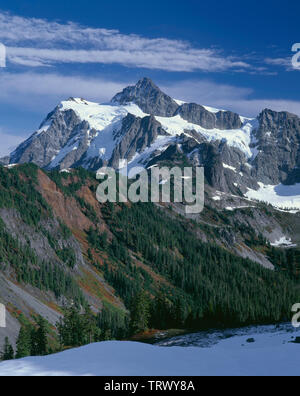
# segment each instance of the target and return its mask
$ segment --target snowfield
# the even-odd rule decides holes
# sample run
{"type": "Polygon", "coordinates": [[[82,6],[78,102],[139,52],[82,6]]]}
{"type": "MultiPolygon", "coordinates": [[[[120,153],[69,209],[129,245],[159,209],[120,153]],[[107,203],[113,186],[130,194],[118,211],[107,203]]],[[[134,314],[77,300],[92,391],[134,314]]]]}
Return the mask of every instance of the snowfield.
{"type": "MultiPolygon", "coordinates": [[[[114,138],[114,134],[120,130],[122,125],[122,120],[130,113],[137,117],[143,118],[150,115],[145,113],[135,103],[129,103],[126,105],[121,105],[117,103],[110,103],[100,104],[77,98],[71,98],[67,101],[63,101],[59,106],[62,112],[70,110],[74,111],[81,121],[87,121],[91,129],[97,131],[96,137],[91,138],[87,155],[87,160],[100,157],[105,160],[109,160],[115,147],[118,142],[114,138]]],[[[197,132],[209,141],[221,140],[225,140],[229,146],[240,148],[247,158],[252,158],[255,153],[255,149],[251,149],[250,145],[253,141],[252,131],[257,125],[257,120],[240,117],[244,123],[242,129],[230,130],[220,130],[216,129],[208,130],[197,125],[184,120],[180,115],[173,117],[155,117],[165,130],[173,137],[178,136],[192,130],[197,132]]],[[[72,140],[53,158],[50,168],[56,168],[67,154],[73,150],[77,149],[81,136],[73,136],[72,140]]],[[[48,131],[50,124],[48,119],[36,133],[37,135],[48,131]]],[[[206,108],[213,112],[220,111],[216,109],[207,107],[206,108]]],[[[184,102],[176,101],[181,104],[184,102]]]]}
{"type": "Polygon", "coordinates": [[[237,376],[296,376],[300,375],[300,344],[292,343],[300,332],[293,329],[290,324],[282,328],[268,327],[267,326],[240,332],[218,332],[202,335],[201,333],[183,336],[161,343],[163,347],[131,342],[106,342],[94,344],[83,347],[44,357],[34,357],[0,363],[0,376],[161,376],[202,376],[206,375],[237,376]],[[171,345],[186,345],[193,345],[185,347],[171,345]]]}
{"type": "Polygon", "coordinates": [[[247,198],[251,199],[255,199],[259,201],[267,202],[278,208],[283,209],[288,209],[286,208],[295,209],[300,209],[300,184],[290,185],[282,185],[282,184],[275,186],[269,185],[265,185],[262,183],[258,183],[261,188],[257,191],[251,189],[245,194],[247,198]]]}

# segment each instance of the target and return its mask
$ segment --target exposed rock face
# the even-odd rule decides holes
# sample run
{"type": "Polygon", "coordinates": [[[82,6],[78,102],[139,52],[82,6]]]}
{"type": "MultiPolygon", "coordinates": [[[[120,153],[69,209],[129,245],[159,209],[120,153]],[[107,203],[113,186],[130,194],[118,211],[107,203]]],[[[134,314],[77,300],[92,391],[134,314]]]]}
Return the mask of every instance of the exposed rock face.
{"type": "Polygon", "coordinates": [[[109,165],[117,169],[121,159],[131,160],[135,154],[143,152],[146,148],[151,146],[156,140],[159,135],[165,135],[167,134],[163,129],[160,123],[152,116],[141,118],[136,117],[131,114],[129,114],[123,119],[121,131],[114,138],[119,141],[114,150],[109,165]]]}
{"type": "Polygon", "coordinates": [[[221,111],[217,113],[216,114],[216,127],[217,129],[226,130],[238,129],[242,127],[242,123],[243,124],[239,115],[235,113],[228,111],[221,111]]]}
{"type": "Polygon", "coordinates": [[[215,114],[206,110],[203,106],[193,103],[187,103],[179,106],[172,98],[165,94],[148,78],[144,78],[138,82],[135,86],[131,86],[126,88],[112,99],[113,103],[127,104],[128,103],[133,102],[139,106],[145,113],[157,116],[168,117],[172,117],[178,114],[184,119],[190,122],[201,126],[206,129],[212,129],[216,128],[224,130],[229,129],[237,129],[242,126],[242,122],[238,114],[230,112],[221,111],[215,114]]]}
{"type": "Polygon", "coordinates": [[[238,114],[227,111],[220,111],[216,114],[208,111],[203,106],[193,103],[186,103],[178,108],[175,114],[179,114],[182,118],[189,122],[199,125],[206,129],[215,129],[213,128],[224,130],[238,129],[242,127],[242,122],[238,114]]]}
{"type": "Polygon", "coordinates": [[[116,102],[122,104],[133,102],[137,104],[141,109],[144,112],[148,114],[165,117],[172,117],[178,108],[179,106],[172,98],[161,91],[151,80],[147,78],[143,78],[134,86],[127,87],[120,93],[115,96],[112,100],[112,102],[116,102]]]}
{"type": "Polygon", "coordinates": [[[190,122],[201,126],[206,129],[211,129],[215,128],[216,124],[216,118],[214,114],[208,111],[202,106],[193,103],[189,104],[186,103],[179,107],[176,113],[180,115],[185,120],[190,122]]]}
{"type": "Polygon", "coordinates": [[[169,145],[168,149],[162,153],[158,153],[148,165],[154,165],[166,161],[177,166],[179,159],[184,164],[188,163],[194,166],[199,166],[204,167],[206,181],[215,190],[236,194],[245,193],[248,191],[247,187],[254,189],[258,189],[257,180],[251,174],[251,169],[244,154],[238,148],[230,147],[224,141],[208,142],[205,139],[201,140],[192,137],[194,132],[191,130],[191,136],[182,135],[169,145]]]}
{"type": "Polygon", "coordinates": [[[259,124],[259,128],[255,135],[257,142],[256,149],[258,153],[253,162],[255,170],[254,175],[260,181],[266,184],[277,184],[281,182],[288,183],[300,182],[300,176],[299,172],[300,164],[300,118],[287,112],[276,112],[266,109],[258,116],[259,124]]]}
{"type": "Polygon", "coordinates": [[[51,161],[67,143],[73,133],[79,131],[83,132],[86,127],[86,124],[81,122],[74,111],[70,110],[62,112],[57,107],[54,112],[50,113],[42,125],[40,131],[45,125],[50,125],[46,132],[42,133],[39,131],[34,134],[27,140],[23,143],[11,154],[10,163],[26,163],[31,162],[41,167],[46,167],[51,161]]]}

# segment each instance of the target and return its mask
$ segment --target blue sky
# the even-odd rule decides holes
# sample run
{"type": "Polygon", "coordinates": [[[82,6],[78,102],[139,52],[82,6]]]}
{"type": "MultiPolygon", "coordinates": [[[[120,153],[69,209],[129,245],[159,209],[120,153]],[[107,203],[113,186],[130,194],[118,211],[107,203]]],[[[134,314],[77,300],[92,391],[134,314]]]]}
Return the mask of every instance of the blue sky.
{"type": "Polygon", "coordinates": [[[7,46],[7,68],[0,68],[0,155],[34,131],[48,112],[52,110],[60,101],[71,96],[77,96],[101,102],[107,101],[124,86],[134,83],[143,76],[149,76],[164,90],[175,98],[233,110],[245,115],[254,116],[266,107],[300,113],[299,83],[300,73],[291,67],[292,45],[300,41],[299,21],[300,6],[299,1],[262,0],[249,2],[232,0],[211,2],[195,0],[154,0],[150,2],[117,0],[113,2],[85,0],[38,2],[34,0],[2,0],[0,7],[0,42],[7,46]]]}

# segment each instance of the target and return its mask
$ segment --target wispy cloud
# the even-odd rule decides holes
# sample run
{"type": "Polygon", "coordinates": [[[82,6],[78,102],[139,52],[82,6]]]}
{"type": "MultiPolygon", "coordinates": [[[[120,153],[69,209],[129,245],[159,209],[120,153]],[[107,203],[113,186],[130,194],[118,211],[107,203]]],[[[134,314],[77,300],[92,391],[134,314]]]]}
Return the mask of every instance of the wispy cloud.
{"type": "Polygon", "coordinates": [[[39,113],[50,111],[52,107],[57,105],[59,101],[69,98],[70,96],[87,98],[87,99],[98,102],[104,102],[109,100],[126,85],[132,81],[125,82],[111,81],[104,79],[81,76],[69,76],[53,73],[39,73],[35,72],[19,73],[14,73],[4,72],[1,76],[0,103],[15,105],[39,113]]]}
{"type": "Polygon", "coordinates": [[[295,71],[300,70],[293,67],[292,62],[292,56],[290,57],[272,58],[266,58],[265,61],[266,64],[269,65],[283,68],[287,71],[295,71]]]}
{"type": "MultiPolygon", "coordinates": [[[[136,81],[111,81],[107,79],[87,77],[79,75],[69,76],[53,73],[46,73],[31,72],[27,73],[6,73],[1,76],[0,103],[11,104],[41,114],[41,118],[61,101],[71,96],[84,98],[88,100],[99,102],[107,102],[118,92],[128,85],[136,83],[136,81]]],[[[283,99],[255,98],[253,90],[249,88],[244,88],[227,84],[220,84],[210,80],[185,80],[174,82],[157,82],[161,89],[174,98],[234,111],[243,115],[256,117],[263,108],[270,108],[276,111],[288,111],[300,115],[300,102],[283,99]]]]}
{"type": "Polygon", "coordinates": [[[58,63],[85,63],[118,64],[130,67],[144,68],[169,71],[186,72],[200,71],[211,72],[219,72],[229,70],[245,71],[252,68],[248,63],[235,57],[225,55],[220,51],[210,48],[198,48],[193,46],[188,42],[163,38],[148,38],[133,34],[125,35],[116,30],[100,29],[87,27],[71,22],[65,24],[39,19],[25,18],[4,13],[0,13],[0,40],[7,45],[8,60],[13,63],[30,67],[41,66],[47,66],[58,63]]]}
{"type": "Polygon", "coordinates": [[[163,90],[173,97],[179,99],[189,102],[194,102],[215,107],[222,109],[231,110],[245,116],[256,117],[264,108],[269,108],[275,111],[288,111],[300,116],[300,101],[295,101],[283,99],[255,98],[253,90],[249,88],[243,88],[235,86],[223,84],[219,84],[209,80],[186,80],[172,84],[168,83],[163,85],[163,90]]]}

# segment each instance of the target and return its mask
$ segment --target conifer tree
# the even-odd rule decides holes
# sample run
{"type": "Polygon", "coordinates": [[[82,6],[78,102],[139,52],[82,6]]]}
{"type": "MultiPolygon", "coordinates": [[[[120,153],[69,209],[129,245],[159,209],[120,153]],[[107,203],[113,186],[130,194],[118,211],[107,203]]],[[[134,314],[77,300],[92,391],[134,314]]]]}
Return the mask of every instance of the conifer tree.
{"type": "Polygon", "coordinates": [[[42,356],[47,354],[47,343],[48,345],[47,336],[47,332],[46,321],[40,316],[37,321],[37,329],[33,328],[31,332],[31,355],[34,356],[42,356]]]}
{"type": "Polygon", "coordinates": [[[27,327],[23,326],[22,326],[20,330],[19,335],[17,341],[17,350],[16,357],[17,359],[27,357],[31,355],[31,329],[27,327]]]}
{"type": "Polygon", "coordinates": [[[140,291],[133,300],[131,312],[131,323],[130,325],[132,333],[135,334],[148,330],[150,315],[150,303],[149,299],[147,295],[144,291],[140,291]]]}
{"type": "Polygon", "coordinates": [[[8,337],[6,337],[5,340],[4,347],[4,351],[2,355],[2,359],[5,360],[10,360],[14,359],[14,351],[12,346],[9,341],[8,337]]]}

